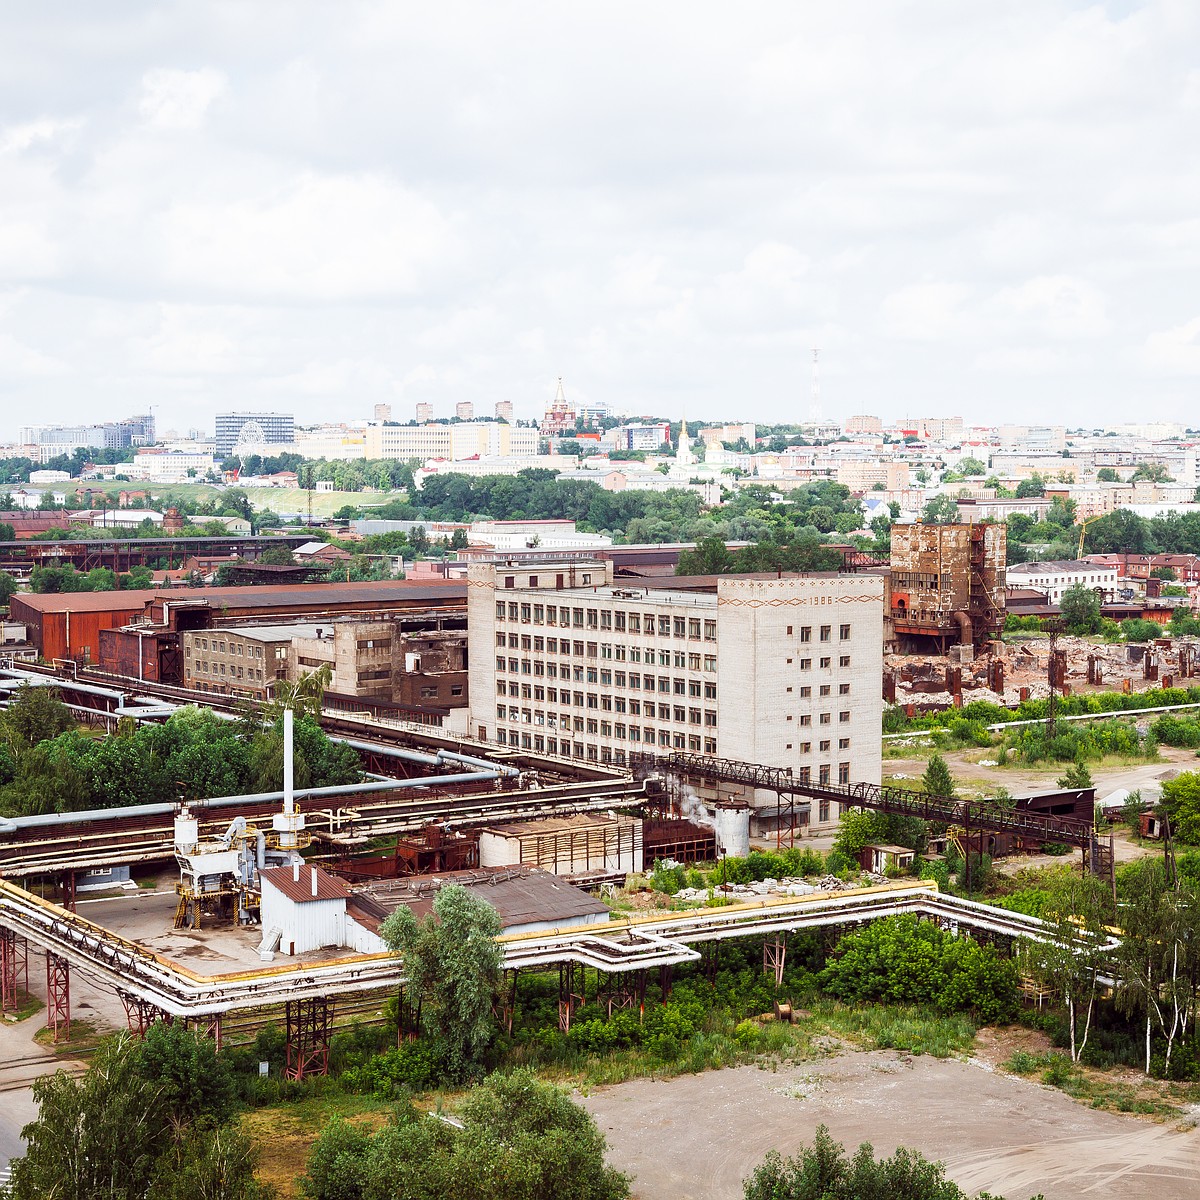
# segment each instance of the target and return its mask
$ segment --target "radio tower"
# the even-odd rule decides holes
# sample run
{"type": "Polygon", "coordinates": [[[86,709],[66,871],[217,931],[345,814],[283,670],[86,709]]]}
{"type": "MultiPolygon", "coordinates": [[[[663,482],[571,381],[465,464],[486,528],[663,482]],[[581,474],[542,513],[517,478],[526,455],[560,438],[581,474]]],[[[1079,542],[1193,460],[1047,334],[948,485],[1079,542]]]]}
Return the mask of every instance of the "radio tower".
{"type": "Polygon", "coordinates": [[[820,391],[819,348],[813,348],[812,353],[811,384],[811,400],[809,416],[810,423],[820,424],[823,418],[820,391]]]}

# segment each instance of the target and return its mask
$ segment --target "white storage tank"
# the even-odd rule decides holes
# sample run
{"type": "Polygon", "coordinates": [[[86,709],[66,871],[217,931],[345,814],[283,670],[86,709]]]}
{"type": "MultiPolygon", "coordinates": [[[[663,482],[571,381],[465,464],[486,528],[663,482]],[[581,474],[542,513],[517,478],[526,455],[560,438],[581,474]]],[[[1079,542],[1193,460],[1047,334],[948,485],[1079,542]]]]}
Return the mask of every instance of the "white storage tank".
{"type": "Polygon", "coordinates": [[[199,823],[197,818],[191,815],[189,808],[185,805],[181,808],[174,821],[174,839],[175,849],[178,854],[185,856],[189,856],[195,851],[198,844],[198,833],[199,823]]]}
{"type": "Polygon", "coordinates": [[[747,857],[750,851],[750,806],[744,803],[731,802],[716,804],[714,812],[714,825],[718,852],[729,857],[747,857]]]}

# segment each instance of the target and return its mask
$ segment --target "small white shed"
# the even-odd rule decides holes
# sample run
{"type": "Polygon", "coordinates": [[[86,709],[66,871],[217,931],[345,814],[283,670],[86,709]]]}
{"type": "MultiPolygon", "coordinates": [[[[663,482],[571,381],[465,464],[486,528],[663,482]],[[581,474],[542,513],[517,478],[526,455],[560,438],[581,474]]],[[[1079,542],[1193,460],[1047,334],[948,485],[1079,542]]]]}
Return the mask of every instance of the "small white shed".
{"type": "Polygon", "coordinates": [[[340,947],[346,945],[346,904],[349,893],[344,884],[318,867],[296,864],[291,866],[266,869],[260,872],[261,891],[260,918],[264,931],[277,929],[281,932],[280,952],[291,956],[327,947],[340,947]]]}

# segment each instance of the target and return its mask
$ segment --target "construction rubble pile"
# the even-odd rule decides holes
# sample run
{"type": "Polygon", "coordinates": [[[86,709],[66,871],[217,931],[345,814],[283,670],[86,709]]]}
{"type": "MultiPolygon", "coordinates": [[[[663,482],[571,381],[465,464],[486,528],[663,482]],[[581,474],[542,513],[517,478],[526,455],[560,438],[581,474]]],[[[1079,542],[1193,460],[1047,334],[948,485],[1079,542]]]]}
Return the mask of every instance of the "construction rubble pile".
{"type": "Polygon", "coordinates": [[[863,872],[853,880],[846,881],[833,874],[809,880],[799,878],[767,879],[746,884],[732,884],[716,885],[711,888],[683,888],[675,894],[675,899],[682,901],[706,901],[712,896],[721,896],[734,903],[751,901],[773,895],[800,896],[879,885],[887,882],[886,877],[870,872],[863,872]]]}
{"type": "MultiPolygon", "coordinates": [[[[1050,638],[1041,636],[1014,644],[1000,644],[969,662],[958,663],[939,656],[891,654],[885,656],[884,685],[885,699],[920,714],[980,700],[1013,708],[1023,700],[1045,698],[1050,690],[1050,638]]],[[[1200,642],[1193,638],[1162,638],[1146,643],[1106,643],[1061,634],[1056,640],[1057,667],[1055,691],[1060,695],[1089,690],[1140,692],[1171,686],[1187,686],[1200,675],[1200,642]]]]}

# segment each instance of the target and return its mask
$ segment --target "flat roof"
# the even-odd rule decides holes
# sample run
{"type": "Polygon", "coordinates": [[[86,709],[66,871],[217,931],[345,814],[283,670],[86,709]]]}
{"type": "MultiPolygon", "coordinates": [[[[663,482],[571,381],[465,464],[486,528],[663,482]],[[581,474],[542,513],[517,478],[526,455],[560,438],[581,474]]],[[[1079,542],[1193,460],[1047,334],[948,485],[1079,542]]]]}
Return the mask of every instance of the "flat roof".
{"type": "Polygon", "coordinates": [[[508,866],[442,873],[435,875],[374,882],[353,890],[351,905],[362,897],[368,909],[390,913],[403,904],[422,918],[432,911],[434,897],[443,886],[460,884],[497,910],[504,928],[535,923],[550,923],[588,916],[607,915],[609,909],[596,898],[544,870],[522,866],[508,866]]]}
{"type": "Polygon", "coordinates": [[[220,634],[241,637],[254,641],[270,642],[277,641],[289,641],[296,637],[315,637],[317,630],[328,628],[332,622],[321,624],[306,622],[299,622],[291,624],[282,623],[269,625],[239,626],[222,627],[218,629],[203,629],[185,632],[209,636],[220,634]]]}
{"type": "Polygon", "coordinates": [[[622,824],[632,824],[635,818],[599,813],[579,813],[566,815],[494,824],[483,827],[480,832],[509,837],[545,835],[622,824]]]}
{"type": "Polygon", "coordinates": [[[389,600],[466,598],[467,588],[465,581],[432,577],[415,581],[385,581],[358,583],[322,583],[295,585],[252,585],[243,587],[139,589],[72,593],[16,593],[13,599],[33,610],[41,612],[135,610],[154,600],[205,602],[211,607],[270,608],[284,602],[298,608],[318,604],[326,606],[333,602],[358,603],[385,602],[389,600]]]}

